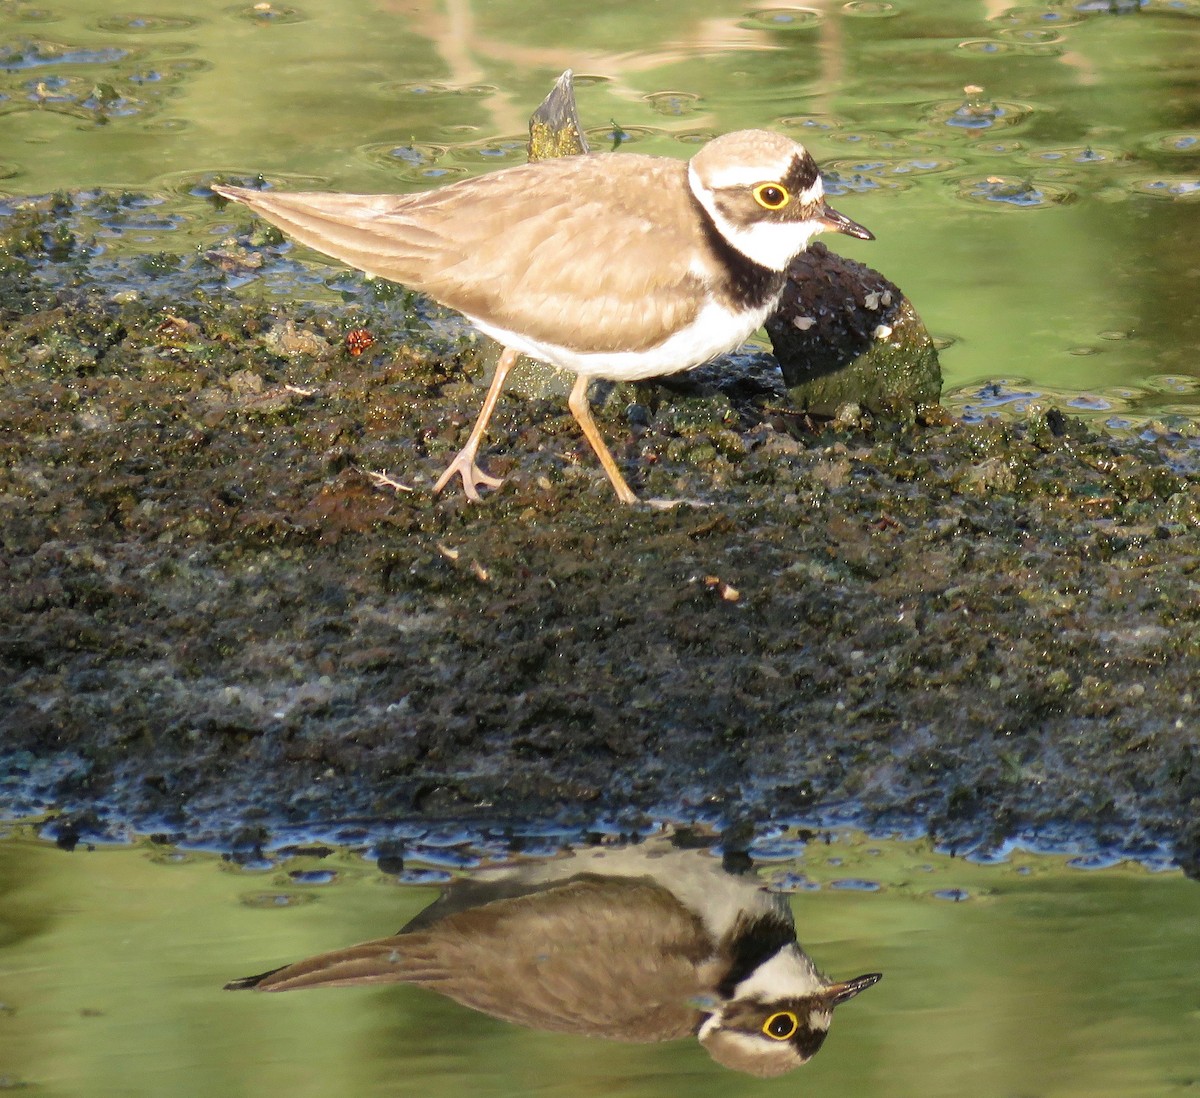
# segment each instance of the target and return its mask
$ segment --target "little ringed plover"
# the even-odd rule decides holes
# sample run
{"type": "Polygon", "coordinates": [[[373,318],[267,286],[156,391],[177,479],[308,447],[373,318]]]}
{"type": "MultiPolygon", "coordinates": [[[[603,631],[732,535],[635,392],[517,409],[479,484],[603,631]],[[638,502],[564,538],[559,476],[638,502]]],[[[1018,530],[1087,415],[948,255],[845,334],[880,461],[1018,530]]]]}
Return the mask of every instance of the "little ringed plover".
{"type": "Polygon", "coordinates": [[[778,1076],[807,1062],[826,1041],[835,1008],[881,980],[879,972],[839,981],[824,977],[798,942],[791,907],[784,896],[766,891],[757,876],[726,874],[717,860],[698,850],[668,849],[653,839],[642,847],[593,849],[550,861],[494,868],[452,883],[444,894],[396,934],[308,958],[226,984],[228,990],[278,991],[403,983],[424,987],[490,1016],[534,1029],[635,1042],[696,1038],[718,1064],[763,1077],[778,1076]]]}
{"type": "Polygon", "coordinates": [[[708,141],[688,162],[636,154],[592,154],[533,162],[410,196],[262,191],[216,184],[213,191],[238,202],[308,246],[368,273],[403,284],[456,310],[505,347],[470,438],[434,486],[437,493],[457,474],[471,500],[479,500],[478,486],[498,487],[501,481],[479,469],[475,457],[507,375],[521,353],[578,375],[567,402],[623,503],[637,502],[591,417],[586,388],[590,379],[639,380],[694,368],[741,344],[762,325],[782,297],[789,262],[822,230],[873,240],[871,232],[828,206],[816,162],[801,144],[772,132],[747,129],[708,141]]]}

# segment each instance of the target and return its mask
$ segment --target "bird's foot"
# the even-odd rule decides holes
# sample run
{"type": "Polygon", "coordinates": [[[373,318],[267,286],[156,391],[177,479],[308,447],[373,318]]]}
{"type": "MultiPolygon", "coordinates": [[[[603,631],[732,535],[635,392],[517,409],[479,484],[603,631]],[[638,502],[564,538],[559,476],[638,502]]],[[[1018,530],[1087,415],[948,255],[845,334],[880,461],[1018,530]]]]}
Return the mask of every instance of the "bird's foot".
{"type": "Polygon", "coordinates": [[[503,479],[490,476],[482,471],[475,463],[473,449],[464,449],[458,453],[434,486],[433,493],[437,495],[456,474],[461,477],[465,494],[470,501],[482,502],[478,489],[480,485],[490,488],[499,488],[503,483],[503,479]]]}

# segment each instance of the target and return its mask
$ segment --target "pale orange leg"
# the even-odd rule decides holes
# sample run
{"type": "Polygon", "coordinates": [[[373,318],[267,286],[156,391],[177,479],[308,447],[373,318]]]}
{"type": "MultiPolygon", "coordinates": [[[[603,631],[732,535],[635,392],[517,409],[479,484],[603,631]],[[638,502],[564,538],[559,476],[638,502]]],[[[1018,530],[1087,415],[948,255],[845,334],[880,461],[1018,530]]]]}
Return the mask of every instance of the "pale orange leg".
{"type": "Polygon", "coordinates": [[[461,477],[466,497],[477,502],[481,500],[478,490],[479,485],[497,489],[504,481],[484,473],[475,463],[476,454],[503,387],[507,375],[517,360],[517,352],[506,347],[499,359],[482,408],[466,444],[458,453],[434,486],[434,494],[438,494],[456,474],[461,477]]]}
{"type": "Polygon", "coordinates": [[[568,398],[568,406],[599,459],[620,500],[627,504],[638,503],[638,498],[629,487],[601,436],[592,417],[587,396],[588,378],[581,374],[577,379],[568,398]]]}

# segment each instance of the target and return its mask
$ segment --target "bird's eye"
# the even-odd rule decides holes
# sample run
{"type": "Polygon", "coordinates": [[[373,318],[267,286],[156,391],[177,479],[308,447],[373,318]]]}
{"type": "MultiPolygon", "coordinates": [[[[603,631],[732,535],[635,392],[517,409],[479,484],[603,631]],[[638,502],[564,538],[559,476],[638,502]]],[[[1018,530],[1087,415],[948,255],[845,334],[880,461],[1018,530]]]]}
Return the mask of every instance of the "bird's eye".
{"type": "Polygon", "coordinates": [[[782,1041],[790,1039],[796,1032],[798,1028],[798,1019],[795,1013],[788,1011],[774,1013],[769,1016],[763,1024],[762,1033],[776,1040],[782,1041]]]}
{"type": "Polygon", "coordinates": [[[756,186],[752,192],[755,199],[762,208],[773,211],[781,209],[788,204],[791,196],[785,187],[776,183],[767,183],[756,186]]]}

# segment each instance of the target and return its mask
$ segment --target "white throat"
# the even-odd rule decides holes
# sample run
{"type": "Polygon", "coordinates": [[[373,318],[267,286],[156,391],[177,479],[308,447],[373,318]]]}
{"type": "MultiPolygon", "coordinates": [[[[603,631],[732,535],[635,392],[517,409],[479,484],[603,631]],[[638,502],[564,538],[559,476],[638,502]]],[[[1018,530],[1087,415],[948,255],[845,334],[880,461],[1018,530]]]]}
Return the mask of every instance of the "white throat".
{"type": "MultiPolygon", "coordinates": [[[[730,1002],[754,999],[766,1003],[809,996],[817,993],[827,986],[810,960],[799,947],[788,945],[755,969],[736,986],[730,1002]]],[[[711,1014],[702,1024],[698,1035],[702,1038],[723,1025],[723,1007],[711,1014]]],[[[825,1018],[824,1027],[828,1026],[828,1014],[822,1010],[821,1015],[825,1018]]],[[[813,1017],[813,1021],[820,1028],[820,1023],[813,1017]]]]}
{"type": "Polygon", "coordinates": [[[810,960],[798,946],[790,945],[785,947],[755,969],[737,985],[733,995],[734,999],[758,998],[768,1001],[809,996],[822,990],[826,985],[810,960]]]}
{"type": "MultiPolygon", "coordinates": [[[[784,271],[795,257],[805,250],[810,240],[822,230],[821,223],[812,219],[794,222],[759,221],[748,226],[732,224],[718,209],[711,189],[701,182],[693,165],[688,166],[689,185],[695,197],[710,217],[719,233],[739,252],[760,265],[774,271],[784,271]]],[[[809,199],[822,197],[823,191],[819,180],[803,197],[809,199]]]]}

